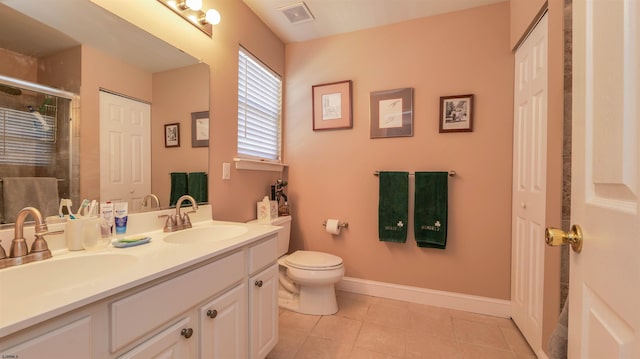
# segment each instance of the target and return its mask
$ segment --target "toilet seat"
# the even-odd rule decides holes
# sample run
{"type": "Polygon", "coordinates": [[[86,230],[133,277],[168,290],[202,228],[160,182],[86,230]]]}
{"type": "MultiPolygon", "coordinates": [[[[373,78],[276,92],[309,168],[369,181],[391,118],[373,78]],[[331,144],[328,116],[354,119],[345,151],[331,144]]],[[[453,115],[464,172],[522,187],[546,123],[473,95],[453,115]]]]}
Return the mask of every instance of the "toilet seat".
{"type": "Polygon", "coordinates": [[[303,251],[299,250],[287,256],[284,261],[288,266],[299,269],[306,270],[331,270],[342,267],[344,261],[340,257],[326,253],[311,251],[303,251]]]}

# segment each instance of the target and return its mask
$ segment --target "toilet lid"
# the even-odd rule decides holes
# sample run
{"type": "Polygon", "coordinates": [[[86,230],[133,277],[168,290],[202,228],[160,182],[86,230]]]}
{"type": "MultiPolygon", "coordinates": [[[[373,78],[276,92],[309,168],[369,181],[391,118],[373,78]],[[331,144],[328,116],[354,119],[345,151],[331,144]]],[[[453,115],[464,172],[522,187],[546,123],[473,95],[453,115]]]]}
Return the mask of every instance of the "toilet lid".
{"type": "Polygon", "coordinates": [[[303,251],[299,250],[287,256],[285,260],[288,265],[302,269],[325,269],[342,265],[343,261],[340,257],[326,253],[311,251],[303,251]]]}

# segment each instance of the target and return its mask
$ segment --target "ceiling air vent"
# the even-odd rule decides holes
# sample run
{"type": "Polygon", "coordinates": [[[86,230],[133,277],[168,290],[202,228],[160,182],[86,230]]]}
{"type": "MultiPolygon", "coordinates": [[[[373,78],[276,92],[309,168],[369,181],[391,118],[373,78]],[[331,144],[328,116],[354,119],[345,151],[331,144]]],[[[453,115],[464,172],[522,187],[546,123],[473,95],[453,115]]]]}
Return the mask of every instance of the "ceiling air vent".
{"type": "Polygon", "coordinates": [[[297,24],[314,20],[314,18],[307,6],[304,2],[301,2],[293,4],[280,8],[280,9],[292,24],[297,24]]]}

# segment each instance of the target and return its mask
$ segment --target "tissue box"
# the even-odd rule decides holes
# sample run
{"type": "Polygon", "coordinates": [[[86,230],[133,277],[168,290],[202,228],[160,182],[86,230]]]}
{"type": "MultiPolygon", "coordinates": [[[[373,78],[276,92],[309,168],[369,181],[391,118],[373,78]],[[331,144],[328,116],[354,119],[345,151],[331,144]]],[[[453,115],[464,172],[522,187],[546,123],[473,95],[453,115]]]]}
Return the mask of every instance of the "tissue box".
{"type": "Polygon", "coordinates": [[[269,223],[273,219],[278,218],[278,209],[276,201],[270,201],[268,202],[262,201],[257,203],[257,218],[259,222],[269,223]]]}

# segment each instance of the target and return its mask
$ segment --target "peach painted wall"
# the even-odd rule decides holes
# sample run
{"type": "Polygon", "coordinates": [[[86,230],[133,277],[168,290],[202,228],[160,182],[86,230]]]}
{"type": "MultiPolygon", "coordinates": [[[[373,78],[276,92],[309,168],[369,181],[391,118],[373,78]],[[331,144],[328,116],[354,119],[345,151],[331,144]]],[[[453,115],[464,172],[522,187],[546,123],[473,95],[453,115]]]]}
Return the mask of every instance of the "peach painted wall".
{"type": "Polygon", "coordinates": [[[341,256],[344,260],[347,276],[371,280],[508,300],[510,296],[512,136],[513,98],[513,56],[509,44],[509,3],[498,4],[300,43],[288,44],[286,50],[287,75],[286,92],[285,153],[289,165],[289,201],[292,207],[293,221],[291,249],[319,250],[341,256]],[[427,171],[455,170],[458,174],[449,180],[449,216],[447,250],[417,248],[412,232],[405,244],[379,242],[377,229],[378,179],[372,173],[379,170],[427,171]],[[404,87],[414,87],[414,137],[369,139],[369,92],[404,87]],[[354,129],[313,132],[311,120],[311,85],[353,79],[354,129]],[[474,132],[469,133],[438,133],[439,96],[475,94],[474,132]],[[336,238],[324,233],[321,223],[329,217],[349,222],[349,228],[336,238]]]}
{"type": "Polygon", "coordinates": [[[153,74],[153,101],[151,117],[152,171],[152,193],[157,194],[160,200],[161,206],[168,206],[170,193],[170,172],[208,172],[208,155],[209,149],[205,147],[192,147],[191,134],[192,127],[191,118],[191,112],[209,111],[209,66],[205,64],[197,64],[182,68],[153,74]],[[164,144],[164,125],[171,123],[180,123],[180,147],[174,147],[166,148],[164,144]]]}
{"type": "Polygon", "coordinates": [[[97,4],[210,65],[210,115],[209,180],[209,195],[213,210],[213,218],[223,220],[245,221],[256,217],[255,203],[268,193],[270,185],[283,175],[277,172],[237,171],[233,165],[233,159],[236,155],[237,141],[237,101],[238,45],[243,45],[275,71],[284,75],[285,59],[284,43],[241,1],[219,1],[203,0],[204,8],[214,7],[220,12],[223,21],[213,29],[213,37],[210,38],[174,14],[156,0],[121,1],[105,0],[91,0],[97,4]],[[222,166],[224,162],[232,164],[231,180],[222,180],[222,166]]]}
{"type": "Polygon", "coordinates": [[[528,32],[534,18],[539,15],[540,11],[546,7],[547,0],[510,0],[510,29],[511,33],[510,44],[513,50],[521,40],[523,35],[528,32]]]}
{"type": "MultiPolygon", "coordinates": [[[[549,37],[548,42],[548,85],[547,174],[546,226],[560,228],[562,217],[562,174],[563,164],[562,160],[563,148],[564,68],[564,35],[563,26],[564,0],[537,1],[511,0],[511,7],[512,29],[511,36],[511,43],[514,47],[525,37],[527,29],[533,26],[545,8],[548,10],[549,37]]],[[[543,315],[543,328],[542,339],[543,349],[547,352],[547,343],[556,325],[560,310],[560,256],[561,252],[559,248],[545,247],[544,282],[543,315]]]]}
{"type": "Polygon", "coordinates": [[[269,186],[283,175],[278,172],[267,172],[235,169],[233,160],[237,151],[237,137],[238,51],[240,43],[277,73],[285,74],[285,46],[258,17],[241,1],[217,1],[213,3],[222,15],[222,22],[214,28],[213,56],[211,70],[212,77],[211,98],[211,106],[214,116],[211,131],[213,142],[210,152],[210,173],[214,173],[210,180],[210,186],[213,186],[213,215],[214,219],[244,221],[256,218],[256,202],[269,193],[269,186]],[[222,166],[224,162],[231,163],[231,180],[222,180],[222,166]]]}
{"type": "Polygon", "coordinates": [[[99,135],[99,90],[102,88],[143,101],[152,102],[152,74],[146,71],[123,62],[99,51],[86,46],[82,46],[81,74],[82,80],[82,85],[80,93],[81,102],[80,111],[81,120],[80,131],[80,167],[81,171],[80,186],[80,191],[82,198],[99,198],[100,188],[99,166],[100,160],[99,135]]]}
{"type": "Polygon", "coordinates": [[[11,77],[21,79],[32,82],[37,82],[38,71],[37,70],[38,59],[34,57],[21,54],[5,49],[0,48],[0,74],[11,77]]]}

